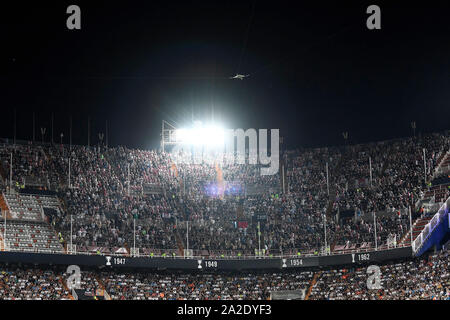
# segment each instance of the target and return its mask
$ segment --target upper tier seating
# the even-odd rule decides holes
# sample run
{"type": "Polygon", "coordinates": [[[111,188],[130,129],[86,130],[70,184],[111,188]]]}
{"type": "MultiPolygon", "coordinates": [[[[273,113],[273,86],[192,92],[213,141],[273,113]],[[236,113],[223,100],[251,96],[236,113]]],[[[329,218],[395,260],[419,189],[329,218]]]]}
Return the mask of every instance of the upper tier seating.
{"type": "MultiPolygon", "coordinates": [[[[63,246],[59,243],[58,238],[53,229],[48,224],[44,223],[18,222],[16,221],[7,221],[6,226],[6,247],[11,250],[31,252],[46,252],[50,253],[63,252],[63,246]]],[[[3,220],[0,224],[0,232],[4,235],[4,223],[3,220]]]]}
{"type": "Polygon", "coordinates": [[[56,210],[60,209],[59,201],[57,197],[43,196],[30,195],[20,194],[5,194],[4,197],[9,208],[11,218],[16,220],[31,221],[37,222],[39,221],[43,221],[43,208],[51,208],[56,210]]]}

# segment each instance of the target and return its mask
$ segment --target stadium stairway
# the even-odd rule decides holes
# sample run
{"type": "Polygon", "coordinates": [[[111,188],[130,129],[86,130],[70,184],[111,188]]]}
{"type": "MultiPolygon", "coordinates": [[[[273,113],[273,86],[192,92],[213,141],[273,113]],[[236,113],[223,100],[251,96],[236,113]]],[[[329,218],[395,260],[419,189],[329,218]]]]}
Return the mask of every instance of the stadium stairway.
{"type": "MultiPolygon", "coordinates": [[[[409,246],[410,244],[411,246],[411,239],[410,235],[411,233],[411,229],[409,229],[402,237],[399,243],[399,245],[403,245],[404,244],[409,246]]],[[[414,229],[417,223],[420,219],[419,217],[413,224],[412,229],[414,229]]]]}
{"type": "Polygon", "coordinates": [[[0,208],[2,212],[6,211],[8,214],[7,213],[7,218],[11,219],[10,213],[9,212],[9,208],[5,199],[3,195],[4,194],[0,194],[0,208]]]}
{"type": "MultiPolygon", "coordinates": [[[[56,170],[58,172],[65,172],[66,169],[62,167],[59,161],[54,160],[52,156],[48,156],[48,161],[55,164],[56,170]]],[[[65,181],[65,179],[64,175],[58,175],[58,179],[57,177],[58,183],[58,188],[62,188],[67,185],[67,181],[65,181]]]]}
{"type": "Polygon", "coordinates": [[[6,171],[3,166],[0,160],[0,178],[6,185],[7,177],[8,176],[6,172],[6,171]]]}
{"type": "Polygon", "coordinates": [[[0,251],[5,251],[5,242],[3,238],[3,232],[0,232],[0,251]]]}
{"type": "Polygon", "coordinates": [[[311,293],[313,288],[317,282],[322,272],[321,271],[314,273],[313,279],[312,279],[307,292],[304,300],[309,300],[309,297],[311,293]]]}
{"type": "Polygon", "coordinates": [[[380,176],[384,176],[384,174],[388,166],[388,162],[389,161],[385,160],[382,166],[382,167],[381,171],[380,176]]]}
{"type": "Polygon", "coordinates": [[[450,150],[449,150],[440,157],[437,162],[438,164],[435,170],[435,174],[437,173],[441,173],[450,172],[450,150]]]}
{"type": "Polygon", "coordinates": [[[184,256],[184,248],[183,241],[182,241],[178,231],[178,229],[174,229],[174,232],[177,244],[179,250],[179,254],[180,256],[184,256]]]}
{"type": "Polygon", "coordinates": [[[337,242],[337,240],[333,240],[335,241],[330,245],[330,252],[333,252],[337,242]]]}
{"type": "MultiPolygon", "coordinates": [[[[413,233],[413,241],[414,241],[431,219],[433,217],[425,217],[423,218],[418,218],[414,223],[412,227],[413,233]]],[[[408,246],[412,245],[411,244],[411,240],[410,233],[411,235],[411,230],[405,234],[400,242],[400,245],[404,244],[408,246]]]]}
{"type": "Polygon", "coordinates": [[[416,238],[430,221],[432,217],[419,218],[413,229],[413,239],[417,239],[416,238]]]}
{"type": "Polygon", "coordinates": [[[450,168],[450,153],[449,151],[443,161],[440,165],[441,167],[450,168]]]}
{"type": "MultiPolygon", "coordinates": [[[[420,199],[419,206],[422,206],[423,203],[432,201],[435,203],[439,203],[445,201],[450,184],[438,184],[440,185],[435,185],[430,188],[425,192],[424,196],[420,199]]],[[[413,241],[414,241],[432,217],[426,217],[422,218],[418,218],[414,223],[412,227],[413,233],[413,241]]],[[[436,171],[442,167],[450,166],[450,152],[446,152],[438,161],[439,165],[437,166],[436,171]]],[[[411,245],[411,229],[401,238],[400,244],[411,245]]],[[[413,202],[412,206],[413,210],[417,210],[413,202]]]]}
{"type": "Polygon", "coordinates": [[[69,297],[71,300],[75,300],[75,299],[71,293],[70,292],[69,287],[68,289],[67,285],[62,276],[60,276],[58,280],[66,291],[69,292],[69,297]]]}
{"type": "Polygon", "coordinates": [[[66,254],[70,254],[69,253],[67,242],[65,239],[64,242],[62,244],[63,248],[63,252],[66,254]]]}
{"type": "Polygon", "coordinates": [[[132,254],[130,246],[129,247],[128,243],[124,243],[123,247],[126,249],[127,253],[128,256],[132,256],[132,254]]]}
{"type": "Polygon", "coordinates": [[[97,282],[98,283],[101,290],[103,290],[104,294],[104,299],[107,300],[111,300],[110,296],[109,295],[104,284],[99,275],[95,275],[95,278],[97,282]]]}
{"type": "MultiPolygon", "coordinates": [[[[0,209],[1,213],[0,217],[3,222],[4,218],[4,215],[3,215],[6,211],[7,215],[7,219],[8,217],[10,219],[11,217],[9,213],[9,209],[5,200],[2,193],[1,195],[0,193],[0,209]]],[[[3,238],[3,232],[1,232],[0,235],[0,251],[5,251],[5,242],[3,238]]]]}
{"type": "MultiPolygon", "coordinates": [[[[332,185],[331,187],[330,185],[329,195],[329,199],[327,209],[325,214],[328,218],[332,213],[337,194],[336,188],[332,185]]],[[[335,168],[331,174],[336,176],[340,176],[345,161],[344,157],[341,157],[335,168]]]]}
{"type": "Polygon", "coordinates": [[[425,194],[424,199],[430,199],[434,198],[434,202],[437,203],[444,202],[446,199],[446,195],[450,186],[450,184],[440,184],[438,185],[432,186],[425,194]]]}
{"type": "MultiPolygon", "coordinates": [[[[48,163],[53,163],[55,167],[55,171],[58,172],[66,172],[67,168],[63,167],[61,163],[61,162],[54,158],[54,156],[50,154],[48,156],[43,150],[43,154],[45,158],[48,163]]],[[[57,178],[57,185],[55,186],[51,186],[51,189],[56,187],[58,189],[67,187],[68,181],[66,177],[66,175],[59,175],[58,173],[57,178]]],[[[58,144],[57,146],[55,143],[54,147],[55,149],[63,150],[65,155],[66,156],[68,156],[69,150],[70,149],[66,146],[67,149],[62,149],[62,146],[58,144]]]]}
{"type": "MultiPolygon", "coordinates": [[[[434,203],[439,203],[445,201],[450,184],[438,184],[440,185],[435,185],[428,189],[420,201],[420,205],[425,202],[434,201],[434,203]]],[[[413,241],[414,241],[432,217],[426,217],[422,218],[418,218],[414,223],[412,228],[413,232],[413,241]]],[[[450,151],[449,151],[440,156],[438,160],[438,164],[436,168],[436,172],[442,171],[444,169],[450,166],[450,151]]],[[[411,229],[402,238],[399,244],[411,245],[411,229]]],[[[416,209],[415,207],[413,203],[413,208],[416,209]]]]}

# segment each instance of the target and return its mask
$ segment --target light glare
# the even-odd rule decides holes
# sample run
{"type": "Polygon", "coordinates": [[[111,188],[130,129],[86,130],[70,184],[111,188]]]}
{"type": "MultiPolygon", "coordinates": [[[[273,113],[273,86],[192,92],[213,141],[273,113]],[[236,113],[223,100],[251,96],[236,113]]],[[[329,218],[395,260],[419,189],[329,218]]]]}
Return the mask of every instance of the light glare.
{"type": "Polygon", "coordinates": [[[198,126],[193,128],[187,129],[176,129],[176,140],[184,144],[194,145],[199,146],[199,145],[212,146],[219,146],[224,145],[225,135],[225,130],[221,127],[217,125],[208,125],[210,126],[202,127],[198,126]]]}

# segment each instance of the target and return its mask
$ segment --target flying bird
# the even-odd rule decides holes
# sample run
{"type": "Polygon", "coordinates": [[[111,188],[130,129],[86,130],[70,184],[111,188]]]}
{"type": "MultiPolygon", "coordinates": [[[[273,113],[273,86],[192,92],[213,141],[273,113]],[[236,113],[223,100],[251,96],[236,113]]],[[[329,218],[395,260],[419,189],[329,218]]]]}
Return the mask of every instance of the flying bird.
{"type": "Polygon", "coordinates": [[[249,77],[249,74],[245,75],[240,74],[236,74],[235,76],[228,78],[231,79],[237,79],[242,80],[247,77],[249,77]]]}

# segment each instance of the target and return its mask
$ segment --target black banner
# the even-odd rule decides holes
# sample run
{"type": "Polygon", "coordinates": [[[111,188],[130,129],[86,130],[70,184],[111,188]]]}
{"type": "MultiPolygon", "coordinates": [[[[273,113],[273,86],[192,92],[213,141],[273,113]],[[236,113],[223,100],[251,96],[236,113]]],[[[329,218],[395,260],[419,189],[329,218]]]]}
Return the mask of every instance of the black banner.
{"type": "Polygon", "coordinates": [[[319,266],[319,257],[308,257],[304,258],[292,258],[282,259],[282,268],[295,268],[310,267],[319,266]]]}
{"type": "Polygon", "coordinates": [[[252,270],[275,269],[297,269],[320,266],[329,266],[355,264],[378,263],[391,260],[412,257],[412,247],[387,250],[338,255],[305,257],[280,258],[242,259],[203,259],[161,258],[118,256],[88,255],[49,254],[37,253],[13,252],[0,252],[0,262],[9,263],[21,263],[44,264],[91,266],[115,268],[167,269],[213,271],[216,270],[252,270]]]}

